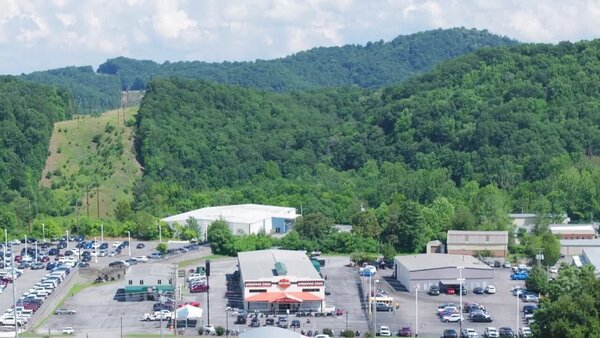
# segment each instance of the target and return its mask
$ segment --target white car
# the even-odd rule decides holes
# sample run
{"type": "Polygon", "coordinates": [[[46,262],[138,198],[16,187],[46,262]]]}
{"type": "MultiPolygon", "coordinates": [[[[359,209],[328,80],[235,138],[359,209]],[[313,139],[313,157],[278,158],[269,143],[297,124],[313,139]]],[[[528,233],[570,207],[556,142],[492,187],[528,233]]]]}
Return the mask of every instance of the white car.
{"type": "Polygon", "coordinates": [[[518,330],[518,337],[522,338],[523,337],[529,337],[533,335],[533,334],[530,328],[528,327],[523,327],[518,330]]]}
{"type": "Polygon", "coordinates": [[[499,331],[494,327],[487,327],[484,331],[484,332],[483,336],[486,338],[498,338],[499,336],[499,331]]]}
{"type": "Polygon", "coordinates": [[[551,268],[550,266],[549,272],[554,274],[558,273],[558,267],[554,266],[552,266],[551,268]]]}
{"type": "Polygon", "coordinates": [[[462,332],[461,337],[468,338],[477,338],[479,337],[477,332],[475,329],[471,328],[466,328],[462,330],[462,332]]]}
{"type": "Polygon", "coordinates": [[[112,245],[113,247],[117,247],[121,245],[122,243],[118,241],[116,243],[115,241],[112,245]]]}
{"type": "Polygon", "coordinates": [[[149,259],[145,256],[137,256],[132,259],[134,259],[139,262],[141,262],[146,263],[148,260],[149,259]]]}
{"type": "Polygon", "coordinates": [[[388,326],[383,326],[382,324],[379,329],[379,336],[386,336],[390,337],[391,336],[391,332],[388,326]]]}
{"type": "Polygon", "coordinates": [[[62,334],[66,334],[73,335],[74,333],[74,331],[72,327],[65,327],[64,329],[63,327],[62,334]]]}
{"type": "Polygon", "coordinates": [[[444,322],[458,322],[463,320],[463,318],[461,314],[457,313],[453,313],[449,315],[442,317],[441,321],[442,320],[444,322]]]}
{"type": "Polygon", "coordinates": [[[487,285],[485,289],[485,293],[490,294],[494,294],[496,293],[496,289],[495,286],[491,285],[487,285]]]}
{"type": "Polygon", "coordinates": [[[538,296],[534,295],[528,294],[524,296],[524,302],[530,302],[537,303],[539,300],[538,296]]]}

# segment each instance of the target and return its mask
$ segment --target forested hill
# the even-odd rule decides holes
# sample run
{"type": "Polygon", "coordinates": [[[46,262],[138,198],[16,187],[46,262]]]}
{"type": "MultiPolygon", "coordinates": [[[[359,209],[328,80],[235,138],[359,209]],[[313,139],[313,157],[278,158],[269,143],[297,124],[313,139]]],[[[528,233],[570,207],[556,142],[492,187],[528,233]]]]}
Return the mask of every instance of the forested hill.
{"type": "MultiPolygon", "coordinates": [[[[497,229],[507,227],[506,215],[509,211],[567,213],[575,220],[599,219],[600,201],[600,168],[596,157],[600,150],[600,39],[591,42],[563,43],[556,45],[522,45],[510,48],[484,49],[445,63],[426,74],[401,85],[375,91],[356,89],[331,89],[300,93],[278,94],[181,79],[162,79],[151,82],[138,115],[137,147],[146,177],[136,190],[136,208],[165,213],[206,205],[248,202],[303,206],[305,212],[322,212],[340,222],[348,221],[362,203],[387,213],[403,200],[415,201],[424,209],[437,203],[458,214],[454,229],[480,228],[497,229]]],[[[451,225],[446,219],[432,229],[418,231],[433,235],[451,225]]]]}
{"type": "Polygon", "coordinates": [[[20,76],[25,80],[37,83],[53,85],[66,89],[73,94],[76,104],[77,113],[82,114],[91,114],[101,112],[118,107],[120,103],[121,93],[121,89],[120,80],[116,77],[96,74],[91,66],[85,66],[83,67],[68,67],[45,71],[36,72],[20,76]]]}
{"type": "Polygon", "coordinates": [[[365,45],[348,45],[341,47],[316,48],[279,59],[271,60],[258,60],[254,62],[227,62],[219,63],[193,62],[167,62],[160,64],[150,61],[135,60],[122,57],[111,59],[99,66],[98,73],[119,76],[124,88],[143,89],[148,81],[155,76],[201,79],[247,87],[278,91],[303,90],[323,87],[346,86],[356,86],[370,88],[396,84],[416,74],[420,74],[440,62],[485,47],[516,45],[516,41],[487,32],[473,29],[455,28],[453,29],[441,29],[400,36],[389,42],[370,42],[365,45]]]}
{"type": "Polygon", "coordinates": [[[38,204],[40,196],[38,189],[38,183],[47,156],[48,144],[52,131],[54,122],[70,118],[74,110],[73,97],[65,90],[26,82],[11,76],[0,76],[0,218],[2,227],[11,229],[16,226],[32,219],[39,210],[43,207],[38,204]]]}

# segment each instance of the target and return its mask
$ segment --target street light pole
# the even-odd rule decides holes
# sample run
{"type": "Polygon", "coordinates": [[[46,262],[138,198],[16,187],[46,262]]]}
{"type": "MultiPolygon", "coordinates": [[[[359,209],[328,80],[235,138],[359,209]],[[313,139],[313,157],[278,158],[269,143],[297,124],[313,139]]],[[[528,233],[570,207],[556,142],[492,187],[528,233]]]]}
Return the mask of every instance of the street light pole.
{"type": "Polygon", "coordinates": [[[129,241],[128,249],[128,253],[130,257],[131,255],[131,240],[130,231],[127,231],[128,235],[128,243],[129,241]]]}
{"type": "Polygon", "coordinates": [[[162,243],[162,228],[161,224],[157,221],[157,224],[159,228],[159,243],[162,243]]]}
{"type": "MultiPolygon", "coordinates": [[[[374,336],[375,336],[377,331],[376,324],[376,318],[377,314],[376,301],[377,297],[374,297],[375,302],[375,309],[373,312],[373,324],[374,336]]],[[[377,278],[375,281],[374,279],[374,284],[373,286],[376,291],[377,289],[377,285],[379,282],[379,280],[377,278]]]]}
{"type": "Polygon", "coordinates": [[[414,286],[415,290],[415,314],[416,318],[415,323],[415,337],[418,337],[419,322],[418,321],[418,292],[419,286],[417,285],[414,286]]]}
{"type": "Polygon", "coordinates": [[[104,243],[103,228],[103,224],[99,225],[101,226],[101,243],[104,243]]]}
{"type": "Polygon", "coordinates": [[[463,279],[462,274],[462,270],[465,268],[462,266],[457,268],[459,271],[459,276],[458,280],[459,284],[459,299],[460,305],[459,310],[460,308],[460,312],[459,327],[461,333],[462,331],[462,322],[463,304],[462,297],[463,281],[466,279],[463,279]]]}
{"type": "Polygon", "coordinates": [[[518,290],[516,293],[516,331],[518,334],[519,328],[520,317],[519,304],[519,298],[520,296],[518,290]]]}
{"type": "Polygon", "coordinates": [[[94,238],[95,259],[95,263],[98,263],[98,250],[99,244],[98,246],[97,238],[94,238]]]}
{"type": "Polygon", "coordinates": [[[70,231],[66,230],[66,251],[70,250],[69,249],[69,232],[70,231]]]}

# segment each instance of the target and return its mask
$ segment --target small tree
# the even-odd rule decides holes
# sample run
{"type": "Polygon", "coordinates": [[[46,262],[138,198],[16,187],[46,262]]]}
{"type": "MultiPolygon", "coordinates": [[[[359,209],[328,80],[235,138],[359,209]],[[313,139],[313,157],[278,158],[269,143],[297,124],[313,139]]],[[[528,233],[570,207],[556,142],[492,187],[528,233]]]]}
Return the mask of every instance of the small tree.
{"type": "Polygon", "coordinates": [[[162,254],[164,255],[166,254],[168,249],[167,244],[163,243],[161,243],[157,245],[156,250],[162,254]]]}
{"type": "Polygon", "coordinates": [[[331,336],[333,336],[333,333],[331,329],[329,328],[324,328],[323,330],[323,334],[331,336]]]}

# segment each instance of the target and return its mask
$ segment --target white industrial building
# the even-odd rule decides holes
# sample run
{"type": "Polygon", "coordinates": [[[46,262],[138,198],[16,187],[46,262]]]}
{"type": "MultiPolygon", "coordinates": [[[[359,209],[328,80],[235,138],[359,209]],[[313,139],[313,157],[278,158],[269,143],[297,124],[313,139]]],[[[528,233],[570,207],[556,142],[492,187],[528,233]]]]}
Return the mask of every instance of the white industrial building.
{"type": "Polygon", "coordinates": [[[596,248],[600,248],[600,239],[572,239],[574,240],[560,239],[561,251],[561,255],[568,256],[577,256],[581,255],[584,249],[596,248]]]}
{"type": "Polygon", "coordinates": [[[595,272],[597,277],[600,277],[600,248],[586,248],[582,250],[582,255],[580,256],[580,260],[582,264],[590,264],[595,267],[595,272]]]}
{"type": "Polygon", "coordinates": [[[413,292],[416,286],[421,291],[428,291],[432,285],[439,285],[440,282],[455,281],[457,285],[460,276],[464,279],[463,286],[470,290],[476,287],[484,287],[489,284],[493,284],[494,274],[493,268],[469,255],[437,254],[417,254],[415,255],[397,256],[394,258],[395,264],[394,276],[409,292],[413,292]]]}
{"type": "Polygon", "coordinates": [[[239,234],[255,234],[262,232],[267,234],[280,233],[285,233],[289,231],[298,215],[295,208],[273,206],[250,204],[244,204],[240,205],[232,205],[203,208],[163,218],[162,221],[170,225],[177,223],[184,225],[191,218],[195,219],[200,228],[199,231],[206,239],[206,233],[209,225],[218,220],[221,220],[226,222],[234,235],[239,234]]]}
{"type": "Polygon", "coordinates": [[[240,280],[245,310],[250,311],[274,312],[319,311],[325,307],[325,282],[309,258],[304,251],[282,250],[265,250],[242,252],[238,252],[238,259],[240,275],[240,280]]]}

